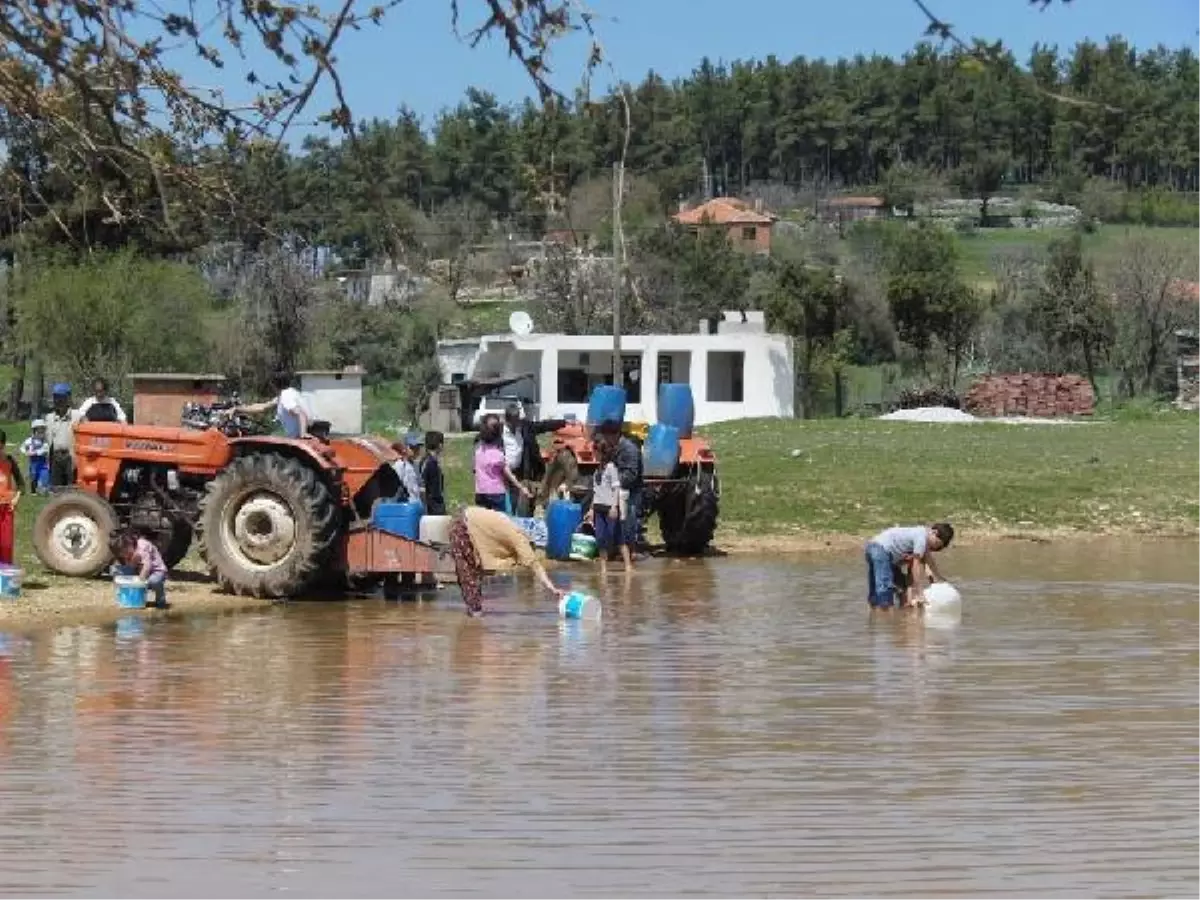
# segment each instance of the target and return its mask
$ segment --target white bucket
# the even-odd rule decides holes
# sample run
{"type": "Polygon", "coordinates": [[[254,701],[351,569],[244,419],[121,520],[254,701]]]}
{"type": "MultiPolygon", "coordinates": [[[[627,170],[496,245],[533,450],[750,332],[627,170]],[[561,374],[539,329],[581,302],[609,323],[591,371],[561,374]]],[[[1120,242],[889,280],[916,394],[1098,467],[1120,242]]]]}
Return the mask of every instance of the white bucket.
{"type": "Polygon", "coordinates": [[[566,619],[599,620],[602,615],[602,607],[598,599],[577,591],[572,591],[564,596],[560,601],[559,607],[560,615],[566,619]]]}
{"type": "Polygon", "coordinates": [[[438,516],[426,515],[421,518],[419,528],[419,540],[424,543],[449,544],[449,535],[451,520],[451,516],[438,516]]]}
{"type": "Polygon", "coordinates": [[[923,593],[923,598],[926,609],[931,610],[945,609],[949,607],[956,607],[961,605],[961,595],[954,586],[946,582],[936,582],[926,587],[923,593]]]}

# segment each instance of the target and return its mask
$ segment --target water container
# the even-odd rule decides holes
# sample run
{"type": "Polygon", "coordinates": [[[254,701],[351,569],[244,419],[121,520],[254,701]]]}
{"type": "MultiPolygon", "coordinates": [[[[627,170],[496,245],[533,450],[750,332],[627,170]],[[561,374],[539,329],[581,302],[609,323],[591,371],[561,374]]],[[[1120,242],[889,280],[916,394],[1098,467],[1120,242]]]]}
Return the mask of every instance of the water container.
{"type": "Polygon", "coordinates": [[[587,425],[592,426],[598,426],[605,422],[624,422],[626,403],[626,391],[622,388],[610,385],[600,385],[593,389],[589,402],[587,413],[587,425]]]}
{"type": "Polygon", "coordinates": [[[594,536],[576,532],[572,537],[570,551],[570,559],[578,561],[587,561],[596,559],[598,555],[597,543],[594,536]]]}
{"type": "Polygon", "coordinates": [[[117,576],[113,578],[117,603],[123,608],[144,608],[147,594],[147,587],[146,582],[136,576],[117,576]]]}
{"type": "Polygon", "coordinates": [[[582,508],[580,504],[567,500],[554,500],[547,505],[546,522],[547,532],[546,553],[549,558],[557,560],[566,560],[570,556],[572,537],[582,522],[582,508]]]}
{"type": "Polygon", "coordinates": [[[599,620],[602,615],[602,607],[598,599],[577,591],[572,591],[564,596],[560,601],[559,607],[560,615],[566,619],[599,620]]]}
{"type": "Polygon", "coordinates": [[[955,587],[947,582],[936,582],[927,586],[923,593],[924,602],[927,609],[934,610],[961,605],[961,596],[955,587]]]}
{"type": "Polygon", "coordinates": [[[645,476],[655,478],[668,478],[672,476],[678,463],[680,452],[680,433],[677,427],[659,422],[651,427],[643,447],[643,467],[645,476]]]}
{"type": "Polygon", "coordinates": [[[23,572],[19,567],[4,565],[0,567],[0,600],[13,600],[21,597],[21,591],[23,572]]]}
{"type": "Polygon", "coordinates": [[[424,512],[423,504],[418,501],[410,501],[400,502],[391,501],[377,503],[372,514],[372,524],[383,532],[412,540],[419,540],[421,519],[424,512]]]}
{"type": "Polygon", "coordinates": [[[690,385],[685,383],[665,383],[659,386],[658,397],[658,413],[657,418],[659,423],[672,426],[678,429],[679,437],[685,439],[692,437],[695,417],[694,399],[690,385]]]}
{"type": "Polygon", "coordinates": [[[419,528],[419,540],[426,543],[441,544],[449,544],[449,532],[452,516],[436,516],[428,515],[421,518],[419,528]]]}

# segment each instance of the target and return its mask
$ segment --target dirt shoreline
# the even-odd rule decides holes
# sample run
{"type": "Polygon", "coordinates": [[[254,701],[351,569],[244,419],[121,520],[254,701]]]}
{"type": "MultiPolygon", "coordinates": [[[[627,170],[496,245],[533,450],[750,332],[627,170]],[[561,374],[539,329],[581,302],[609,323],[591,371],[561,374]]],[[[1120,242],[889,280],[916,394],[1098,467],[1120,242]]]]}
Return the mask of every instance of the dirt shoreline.
{"type": "MultiPolygon", "coordinates": [[[[36,569],[27,570],[22,598],[0,602],[0,631],[31,631],[83,625],[107,625],[129,616],[157,618],[203,613],[217,613],[270,608],[273,601],[223,594],[203,573],[188,568],[184,568],[168,584],[169,610],[129,610],[116,606],[111,581],[100,579],[72,579],[49,575],[36,569]]],[[[710,558],[776,554],[821,555],[848,553],[861,550],[863,535],[803,533],[781,535],[719,534],[710,558]]],[[[1196,541],[1197,533],[1177,532],[1148,534],[1144,531],[1095,533],[1063,529],[1034,529],[984,530],[968,529],[955,544],[959,546],[981,546],[1002,541],[1023,541],[1037,543],[1069,543],[1076,546],[1111,541],[1128,535],[1165,541],[1196,541]]]]}

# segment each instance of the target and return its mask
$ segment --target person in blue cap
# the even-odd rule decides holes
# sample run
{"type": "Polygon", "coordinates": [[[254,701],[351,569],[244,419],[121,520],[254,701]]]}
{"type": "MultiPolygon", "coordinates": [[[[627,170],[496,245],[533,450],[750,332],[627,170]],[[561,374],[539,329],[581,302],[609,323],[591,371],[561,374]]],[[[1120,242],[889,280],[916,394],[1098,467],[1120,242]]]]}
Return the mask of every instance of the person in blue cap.
{"type": "Polygon", "coordinates": [[[422,434],[415,432],[407,432],[402,441],[397,441],[392,444],[392,449],[400,458],[392,464],[401,484],[401,489],[396,499],[403,501],[423,501],[423,494],[417,470],[413,460],[419,455],[423,442],[422,434]]]}
{"type": "Polygon", "coordinates": [[[45,415],[46,435],[49,446],[50,484],[52,488],[69,487],[74,481],[74,465],[73,460],[74,428],[79,416],[71,407],[71,386],[67,383],[57,383],[52,386],[52,411],[45,415]]]}

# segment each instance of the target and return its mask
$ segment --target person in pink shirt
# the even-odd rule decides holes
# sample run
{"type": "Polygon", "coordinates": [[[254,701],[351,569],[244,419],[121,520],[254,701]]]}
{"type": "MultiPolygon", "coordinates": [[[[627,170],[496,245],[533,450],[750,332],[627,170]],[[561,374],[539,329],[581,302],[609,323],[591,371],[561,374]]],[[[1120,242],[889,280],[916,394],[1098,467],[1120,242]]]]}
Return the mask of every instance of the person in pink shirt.
{"type": "Polygon", "coordinates": [[[148,589],[153,593],[155,600],[153,604],[156,608],[166,608],[165,582],[168,570],[159,550],[151,541],[130,531],[123,531],[115,538],[113,550],[122,575],[135,575],[145,582],[148,589]]]}
{"type": "Polygon", "coordinates": [[[503,513],[507,511],[508,491],[510,485],[526,498],[531,498],[531,493],[508,468],[505,456],[499,417],[490,414],[484,418],[476,444],[474,460],[475,492],[475,505],[503,513]]]}

